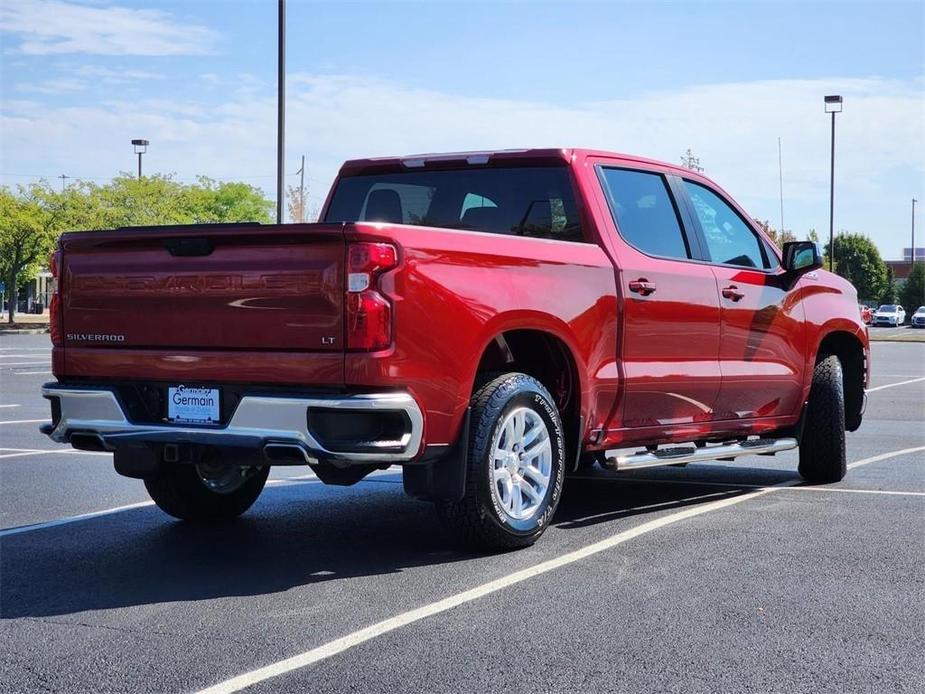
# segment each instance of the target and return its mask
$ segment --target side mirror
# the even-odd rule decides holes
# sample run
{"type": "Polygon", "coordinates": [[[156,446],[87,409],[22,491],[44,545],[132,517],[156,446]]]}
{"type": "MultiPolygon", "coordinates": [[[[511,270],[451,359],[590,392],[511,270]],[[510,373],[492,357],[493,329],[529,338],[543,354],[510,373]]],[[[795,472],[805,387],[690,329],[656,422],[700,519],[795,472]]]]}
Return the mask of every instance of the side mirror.
{"type": "Polygon", "coordinates": [[[783,244],[783,256],[782,265],[785,271],[792,273],[801,274],[821,268],[823,264],[822,253],[818,244],[811,241],[796,241],[783,244]]]}

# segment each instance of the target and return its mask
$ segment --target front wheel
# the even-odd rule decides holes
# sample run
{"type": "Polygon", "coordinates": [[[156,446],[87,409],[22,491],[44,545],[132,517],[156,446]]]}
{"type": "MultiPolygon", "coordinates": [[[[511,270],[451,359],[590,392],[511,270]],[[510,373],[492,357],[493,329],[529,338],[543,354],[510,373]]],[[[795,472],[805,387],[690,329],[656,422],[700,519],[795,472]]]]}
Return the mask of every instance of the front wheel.
{"type": "Polygon", "coordinates": [[[802,438],[799,451],[799,473],[806,481],[816,484],[837,482],[844,478],[847,471],[845,437],[845,409],[842,366],[837,356],[831,355],[818,361],[815,367],[802,438]]]}
{"type": "Polygon", "coordinates": [[[460,501],[439,501],[437,508],[439,516],[460,543],[476,549],[503,550],[530,546],[541,536],[551,520],[560,499],[564,474],[564,434],[560,416],[549,393],[536,379],[521,373],[509,373],[494,378],[477,389],[472,398],[465,495],[460,501]]]}
{"type": "Polygon", "coordinates": [[[246,467],[209,462],[197,464],[180,464],[163,467],[157,475],[145,479],[144,484],[152,499],[159,508],[170,515],[183,520],[198,521],[227,520],[241,515],[254,503],[262,491],[269,473],[269,466],[257,467],[246,467]]]}

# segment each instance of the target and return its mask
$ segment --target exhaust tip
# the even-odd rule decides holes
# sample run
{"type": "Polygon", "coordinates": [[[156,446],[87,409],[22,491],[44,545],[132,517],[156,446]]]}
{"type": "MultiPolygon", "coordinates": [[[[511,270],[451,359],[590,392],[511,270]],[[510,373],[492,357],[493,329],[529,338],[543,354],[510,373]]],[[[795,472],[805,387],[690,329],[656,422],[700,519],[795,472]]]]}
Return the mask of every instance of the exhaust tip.
{"type": "Polygon", "coordinates": [[[296,444],[271,443],[265,445],[263,449],[264,456],[269,462],[277,464],[305,464],[309,462],[308,456],[302,447],[296,444]]]}
{"type": "Polygon", "coordinates": [[[70,437],[69,442],[73,448],[86,451],[103,452],[109,452],[104,443],[102,438],[99,434],[85,433],[73,433],[70,437]]]}

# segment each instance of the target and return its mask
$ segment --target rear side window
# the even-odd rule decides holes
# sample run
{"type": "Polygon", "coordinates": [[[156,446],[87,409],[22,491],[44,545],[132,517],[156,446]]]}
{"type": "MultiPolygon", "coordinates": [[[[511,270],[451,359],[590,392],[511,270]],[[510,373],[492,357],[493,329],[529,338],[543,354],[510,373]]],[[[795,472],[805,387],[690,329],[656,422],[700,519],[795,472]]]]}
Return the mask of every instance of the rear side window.
{"type": "Polygon", "coordinates": [[[723,264],[754,268],[767,268],[768,264],[758,236],[727,203],[716,194],[704,186],[685,180],[684,183],[703,232],[712,262],[723,264]]]}
{"type": "Polygon", "coordinates": [[[650,255],[672,258],[690,259],[689,249],[683,234],[676,209],[663,176],[654,173],[612,168],[602,168],[603,182],[612,213],[622,237],[633,246],[650,255]]]}
{"type": "Polygon", "coordinates": [[[422,170],[343,177],[338,183],[325,222],[373,221],[419,225],[572,241],[584,241],[569,172],[563,167],[471,168],[455,170],[422,170]]]}

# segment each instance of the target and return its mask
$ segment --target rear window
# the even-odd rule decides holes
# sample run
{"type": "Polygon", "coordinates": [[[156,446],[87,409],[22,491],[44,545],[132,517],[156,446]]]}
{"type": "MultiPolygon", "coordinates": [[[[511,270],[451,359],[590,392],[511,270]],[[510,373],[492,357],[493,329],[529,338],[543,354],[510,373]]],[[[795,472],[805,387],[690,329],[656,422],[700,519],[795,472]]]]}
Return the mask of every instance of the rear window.
{"type": "Polygon", "coordinates": [[[471,168],[455,170],[409,171],[344,177],[338,183],[324,221],[329,222],[370,221],[418,225],[580,242],[584,240],[568,170],[563,167],[520,167],[516,168],[471,168]]]}

